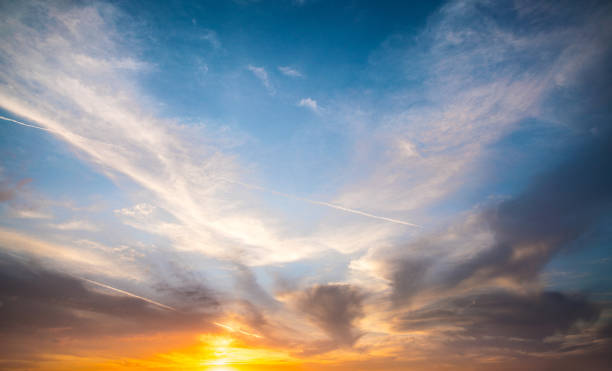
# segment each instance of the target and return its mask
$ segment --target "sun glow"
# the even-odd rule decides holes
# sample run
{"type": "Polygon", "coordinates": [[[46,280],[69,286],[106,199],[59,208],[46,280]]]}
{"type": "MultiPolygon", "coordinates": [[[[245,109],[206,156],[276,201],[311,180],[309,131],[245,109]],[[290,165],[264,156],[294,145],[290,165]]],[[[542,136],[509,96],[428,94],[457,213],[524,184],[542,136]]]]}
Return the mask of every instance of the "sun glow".
{"type": "Polygon", "coordinates": [[[212,367],[204,369],[207,371],[237,371],[237,369],[232,367],[226,366],[214,366],[212,367]]]}
{"type": "Polygon", "coordinates": [[[206,334],[200,336],[199,356],[201,360],[200,364],[203,366],[214,366],[216,370],[220,367],[225,367],[232,370],[231,365],[264,364],[273,364],[286,363],[291,357],[285,352],[269,349],[252,344],[248,344],[239,339],[225,336],[206,334]]]}

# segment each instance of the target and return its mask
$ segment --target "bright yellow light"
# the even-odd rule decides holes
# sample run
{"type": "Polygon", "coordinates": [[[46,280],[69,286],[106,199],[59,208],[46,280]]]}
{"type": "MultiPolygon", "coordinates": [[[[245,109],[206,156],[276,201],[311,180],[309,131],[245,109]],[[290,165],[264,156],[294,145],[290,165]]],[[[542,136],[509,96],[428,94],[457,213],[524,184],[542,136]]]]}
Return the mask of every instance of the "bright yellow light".
{"type": "Polygon", "coordinates": [[[232,367],[226,366],[215,366],[213,367],[207,368],[206,371],[236,371],[236,369],[232,367]]]}

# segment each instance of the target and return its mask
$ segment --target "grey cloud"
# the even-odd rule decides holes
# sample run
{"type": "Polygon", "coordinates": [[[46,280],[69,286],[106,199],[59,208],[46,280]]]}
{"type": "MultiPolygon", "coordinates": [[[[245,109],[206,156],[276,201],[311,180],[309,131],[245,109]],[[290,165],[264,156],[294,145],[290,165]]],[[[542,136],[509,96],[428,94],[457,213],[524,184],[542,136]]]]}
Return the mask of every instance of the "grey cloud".
{"type": "Polygon", "coordinates": [[[532,352],[534,369],[557,366],[561,369],[576,369],[581,360],[601,370],[612,343],[604,338],[608,331],[602,324],[602,304],[592,302],[588,298],[556,292],[542,291],[536,287],[540,273],[552,258],[597,227],[612,213],[612,109],[608,103],[612,97],[610,63],[612,56],[610,49],[607,45],[595,65],[583,71],[570,91],[563,88],[549,97],[555,107],[550,116],[563,123],[573,134],[558,156],[559,162],[533,178],[528,186],[512,197],[485,205],[474,211],[477,228],[457,221],[454,230],[435,233],[393,251],[383,258],[386,278],[391,281],[391,298],[395,306],[393,322],[399,331],[428,330],[440,333],[452,351],[477,352],[523,360],[522,368],[532,352]],[[464,255],[450,253],[449,235],[466,247],[464,255]],[[585,339],[581,342],[564,344],[546,338],[553,336],[585,339]],[[478,229],[488,232],[491,238],[484,246],[477,236],[478,229]],[[407,312],[407,303],[425,305],[407,312]],[[501,289],[501,285],[522,289],[501,289]],[[565,364],[558,359],[567,359],[571,363],[565,364]]]}
{"type": "Polygon", "coordinates": [[[426,331],[432,336],[443,340],[437,349],[439,361],[456,363],[471,362],[470,369],[479,370],[490,370],[492,363],[479,363],[486,358],[504,360],[495,364],[495,369],[506,370],[532,369],[569,370],[583,369],[605,370],[610,361],[611,338],[605,336],[606,326],[602,319],[606,306],[590,302],[586,297],[547,291],[521,294],[509,291],[498,290],[448,298],[416,310],[404,313],[394,319],[393,324],[398,331],[426,331]]]}
{"type": "Polygon", "coordinates": [[[464,264],[458,266],[449,276],[449,282],[458,283],[470,278],[487,279],[499,277],[507,277],[520,282],[533,279],[554,254],[594,226],[604,216],[610,211],[612,204],[612,135],[604,138],[595,138],[586,145],[580,154],[538,179],[523,193],[484,212],[482,217],[489,225],[495,236],[496,244],[464,264]]]}
{"type": "Polygon", "coordinates": [[[236,263],[235,266],[234,278],[236,287],[243,296],[258,305],[271,309],[276,308],[279,303],[259,284],[253,271],[248,267],[240,263],[236,263]]]}
{"type": "Polygon", "coordinates": [[[490,292],[450,298],[412,312],[405,313],[398,318],[395,324],[398,329],[407,330],[428,329],[438,327],[452,326],[460,329],[470,336],[481,339],[499,337],[526,340],[541,340],[556,333],[565,333],[577,320],[594,321],[599,317],[600,309],[581,296],[570,296],[557,292],[544,292],[529,294],[519,294],[507,291],[490,292]]]}
{"type": "MultiPolygon", "coordinates": [[[[570,98],[561,100],[557,115],[566,117],[568,125],[577,133],[560,156],[563,160],[556,166],[534,178],[529,186],[516,196],[484,207],[478,213],[479,225],[493,234],[493,242],[475,255],[457,261],[447,262],[449,266],[436,270],[436,278],[427,280],[432,271],[440,266],[445,256],[435,256],[435,251],[448,243],[443,233],[430,235],[408,246],[409,250],[433,251],[434,257],[424,261],[419,257],[394,258],[388,264],[395,302],[406,301],[420,291],[434,289],[443,290],[462,285],[486,283],[501,277],[522,284],[535,280],[543,267],[555,254],[598,225],[612,210],[612,109],[608,103],[612,97],[612,89],[602,81],[612,81],[612,74],[607,67],[612,59],[611,51],[603,63],[585,72],[582,84],[575,86],[570,98]],[[595,134],[590,128],[597,127],[595,134]]],[[[469,245],[471,240],[475,246],[474,230],[458,228],[452,233],[469,245]]]]}
{"type": "Polygon", "coordinates": [[[10,200],[14,198],[15,197],[15,193],[13,189],[7,188],[3,186],[2,185],[2,189],[0,189],[0,202],[2,202],[10,200]]]}
{"type": "Polygon", "coordinates": [[[201,308],[195,307],[174,312],[157,307],[137,298],[122,295],[90,285],[79,279],[41,266],[36,261],[28,260],[2,253],[0,257],[0,331],[3,336],[1,355],[34,357],[37,349],[52,349],[60,345],[62,339],[91,339],[97,336],[116,336],[152,333],[167,330],[178,331],[198,328],[203,329],[210,328],[210,321],[215,317],[211,310],[207,314],[201,308]]]}
{"type": "Polygon", "coordinates": [[[344,346],[352,346],[358,339],[361,335],[355,327],[355,321],[364,316],[363,307],[364,293],[356,287],[345,284],[328,284],[326,285],[318,285],[310,288],[301,293],[298,302],[301,310],[334,341],[335,345],[344,346]]]}
{"type": "Polygon", "coordinates": [[[11,184],[11,182],[5,179],[2,179],[1,175],[1,167],[0,170],[0,202],[10,201],[16,198],[19,191],[32,180],[28,178],[20,181],[15,184],[11,184]]]}

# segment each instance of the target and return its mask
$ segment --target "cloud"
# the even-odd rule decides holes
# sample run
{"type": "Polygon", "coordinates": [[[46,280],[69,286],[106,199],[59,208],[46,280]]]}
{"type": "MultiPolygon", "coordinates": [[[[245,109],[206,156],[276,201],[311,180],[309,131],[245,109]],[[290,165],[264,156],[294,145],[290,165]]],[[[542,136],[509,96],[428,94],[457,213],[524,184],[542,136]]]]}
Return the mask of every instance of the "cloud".
{"type": "MultiPolygon", "coordinates": [[[[43,2],[13,4],[1,16],[11,19],[1,37],[2,61],[14,67],[0,71],[0,76],[6,83],[0,86],[0,99],[3,108],[21,117],[21,121],[35,122],[72,147],[79,156],[95,166],[97,170],[114,179],[125,178],[142,189],[144,198],[169,215],[172,222],[155,219],[145,225],[131,218],[126,223],[154,234],[161,234],[171,240],[174,247],[184,250],[195,250],[214,256],[235,256],[236,252],[249,245],[249,262],[273,259],[295,259],[310,249],[286,249],[287,242],[274,227],[277,223],[273,218],[254,208],[249,194],[241,198],[232,193],[236,186],[222,179],[239,180],[240,172],[236,157],[224,152],[223,142],[202,125],[183,125],[170,120],[157,118],[149,108],[154,105],[138,87],[137,76],[145,71],[124,69],[122,61],[131,57],[128,43],[112,25],[119,10],[104,4],[68,7],[60,11],[43,2]],[[74,63],[83,56],[100,63],[74,63]],[[46,24],[44,31],[33,24],[46,24]],[[34,23],[28,22],[30,16],[39,20],[34,23]]],[[[253,73],[272,89],[264,69],[251,66],[253,73]]],[[[62,227],[78,227],[72,224],[62,227]]]]}
{"type": "MultiPolygon", "coordinates": [[[[237,184],[249,184],[238,158],[231,153],[235,146],[231,131],[218,136],[204,125],[185,125],[170,119],[157,117],[152,107],[159,106],[139,88],[139,77],[152,71],[122,68],[126,59],[135,60],[129,43],[115,27],[119,10],[102,3],[84,6],[76,5],[59,10],[43,3],[17,3],[6,9],[2,16],[11,18],[7,32],[0,34],[1,59],[12,68],[0,70],[0,77],[7,83],[0,86],[0,100],[3,108],[19,116],[19,122],[30,122],[50,130],[55,137],[71,146],[78,156],[112,179],[126,181],[141,190],[142,203],[154,204],[159,212],[151,214],[145,223],[137,218],[123,218],[122,223],[168,239],[174,248],[232,260],[240,253],[245,265],[296,260],[327,249],[354,251],[372,243],[374,235],[379,241],[386,240],[381,227],[364,218],[355,228],[355,219],[344,217],[350,229],[365,237],[360,242],[355,233],[347,237],[338,236],[324,225],[312,235],[304,236],[298,231],[290,235],[282,226],[282,219],[259,207],[253,196],[237,184]],[[100,63],[75,63],[75,59],[83,60],[83,56],[100,63]],[[37,28],[34,24],[46,24],[44,31],[37,28]],[[39,20],[33,24],[28,17],[39,20]]],[[[251,66],[253,73],[273,88],[264,68],[251,66]]],[[[343,202],[330,205],[351,205],[343,202]]],[[[362,210],[378,210],[374,207],[362,210]]]]}
{"type": "MultiPolygon", "coordinates": [[[[426,359],[435,361],[447,342],[464,342],[465,357],[491,356],[488,350],[502,343],[514,357],[522,357],[519,343],[533,345],[537,351],[560,351],[561,345],[535,344],[558,334],[566,342],[594,331],[590,323],[603,313],[585,297],[543,290],[538,275],[552,256],[601,221],[609,207],[610,173],[608,124],[595,117],[609,117],[606,112],[581,111],[579,126],[565,109],[554,114],[547,105],[554,94],[576,89],[576,78],[599,58],[606,23],[597,18],[587,27],[579,20],[575,28],[528,29],[549,13],[534,15],[522,9],[522,27],[508,27],[487,2],[453,2],[440,9],[411,47],[389,45],[401,54],[393,62],[407,74],[417,71],[423,84],[382,95],[392,110],[373,109],[361,129],[347,135],[355,138],[357,178],[349,180],[334,203],[297,199],[353,213],[361,222],[343,224],[331,218],[322,219],[317,229],[292,238],[276,219],[254,208],[243,187],[236,193],[243,167],[203,126],[188,126],[158,116],[137,81],[148,65],[133,58],[103,3],[55,10],[42,2],[8,7],[2,18],[6,32],[0,33],[0,59],[8,67],[0,70],[2,107],[46,128],[107,176],[136,187],[142,200],[134,206],[113,210],[125,224],[160,236],[170,247],[148,249],[137,259],[139,269],[126,269],[119,259],[111,259],[105,248],[90,252],[85,242],[77,248],[44,242],[13,231],[0,230],[0,242],[6,249],[50,260],[71,261],[70,270],[113,277],[117,280],[94,279],[188,313],[187,318],[178,318],[147,303],[96,288],[46,268],[36,268],[36,274],[6,271],[3,280],[18,288],[32,281],[38,290],[69,299],[63,304],[33,294],[17,301],[35,308],[50,308],[48,333],[65,331],[65,322],[75,321],[74,332],[98,325],[93,333],[128,333],[187,328],[187,319],[195,323],[211,317],[197,309],[218,310],[219,304],[201,276],[182,275],[191,270],[210,272],[239,256],[242,263],[231,272],[236,288],[229,293],[247,323],[270,341],[310,353],[361,345],[373,353],[403,359],[418,355],[409,348],[429,348],[426,359]],[[517,127],[518,123],[533,118],[565,124],[578,132],[588,127],[589,137],[577,153],[574,145],[562,154],[571,157],[521,191],[462,213],[445,228],[430,227],[414,238],[401,224],[403,219],[427,220],[410,214],[447,197],[466,183],[472,168],[483,161],[487,147],[517,127]],[[370,249],[348,272],[325,273],[350,283],[322,283],[292,294],[298,305],[290,312],[280,297],[272,298],[249,266],[297,260],[329,249],[340,251],[342,263],[370,249]],[[156,264],[169,264],[176,248],[189,262],[167,270],[151,268],[156,264]],[[361,282],[379,290],[374,306],[367,306],[361,282]],[[371,209],[395,219],[359,212],[371,209]],[[211,257],[211,271],[198,264],[211,257]],[[39,276],[47,279],[56,289],[35,280],[39,276]],[[372,223],[372,217],[397,223],[372,223]],[[317,328],[329,339],[320,343],[317,328]],[[160,282],[143,280],[157,275],[160,282]],[[142,286],[128,285],[134,279],[142,286]]],[[[248,70],[273,94],[274,88],[264,67],[248,66],[248,70]]],[[[305,97],[297,105],[316,111],[321,109],[315,100],[305,97]]],[[[609,96],[597,93],[585,101],[609,103],[609,96]]],[[[359,102],[350,102],[348,110],[358,116],[359,102]]],[[[77,221],[65,223],[64,230],[79,226],[77,221]]],[[[6,289],[8,299],[20,290],[6,289]]],[[[600,341],[587,338],[585,348],[600,341]]],[[[399,81],[416,77],[402,75],[399,81]]]]}
{"type": "Polygon", "coordinates": [[[120,215],[132,217],[146,217],[152,214],[155,210],[155,206],[145,203],[141,203],[136,205],[131,208],[126,208],[118,209],[114,210],[115,213],[120,215]]]}
{"type": "Polygon", "coordinates": [[[558,91],[576,85],[586,71],[601,63],[611,39],[610,14],[605,9],[576,11],[573,7],[544,6],[536,13],[522,12],[519,5],[508,4],[502,9],[486,1],[451,1],[442,6],[429,20],[424,30],[416,38],[393,35],[370,58],[372,74],[404,82],[399,89],[389,89],[383,110],[360,103],[361,111],[356,113],[354,100],[348,101],[340,114],[354,132],[360,150],[354,155],[363,175],[352,179],[335,202],[351,205],[359,209],[377,209],[386,212],[417,212],[436,203],[445,201],[466,185],[465,174],[477,170],[490,146],[528,120],[567,125],[567,115],[550,113],[559,110],[558,91]],[[406,157],[406,147],[396,144],[401,141],[414,144],[420,156],[406,157]],[[555,77],[563,74],[564,85],[560,86],[555,77]],[[509,24],[502,19],[514,19],[509,24]],[[374,125],[378,130],[366,130],[374,125]]]}
{"type": "Polygon", "coordinates": [[[599,317],[600,309],[585,298],[578,296],[572,297],[561,293],[545,291],[538,293],[521,294],[505,291],[490,292],[443,299],[433,305],[402,314],[393,324],[403,331],[437,328],[446,329],[451,333],[457,332],[476,337],[480,341],[484,341],[488,337],[503,337],[509,344],[514,339],[540,341],[549,336],[559,333],[565,333],[579,320],[592,322],[599,317]]]}
{"type": "MultiPolygon", "coordinates": [[[[160,331],[178,331],[192,329],[204,330],[211,327],[210,322],[214,317],[195,308],[181,312],[165,310],[138,298],[99,288],[82,280],[45,267],[32,260],[24,260],[0,253],[0,327],[5,337],[1,352],[3,357],[35,359],[42,354],[60,353],[67,342],[95,343],[100,337],[109,335],[117,337],[150,334],[160,331]]],[[[81,344],[74,344],[77,352],[81,344]]]]}
{"type": "Polygon", "coordinates": [[[27,178],[20,181],[15,184],[2,176],[2,168],[0,168],[0,202],[10,201],[16,198],[18,194],[27,184],[31,182],[31,179],[27,178]]]}
{"type": "Polygon", "coordinates": [[[363,307],[364,293],[357,288],[346,284],[326,284],[312,287],[300,293],[298,297],[298,305],[301,310],[334,341],[337,346],[351,346],[358,340],[361,335],[355,327],[355,322],[359,319],[364,316],[363,307]]]}
{"type": "Polygon", "coordinates": [[[64,231],[73,231],[77,230],[88,231],[98,231],[99,229],[98,227],[90,222],[82,220],[74,220],[63,223],[49,225],[53,228],[64,231]]]}
{"type": "Polygon", "coordinates": [[[221,43],[216,32],[212,30],[207,30],[203,32],[203,33],[200,37],[201,39],[206,41],[210,43],[213,48],[217,49],[221,47],[221,43]]]}
{"type": "Polygon", "coordinates": [[[236,281],[236,287],[241,293],[240,297],[248,299],[252,302],[262,307],[271,308],[277,307],[279,303],[259,284],[255,275],[252,270],[242,264],[236,263],[235,266],[234,278],[236,281]]]}
{"type": "Polygon", "coordinates": [[[254,76],[258,78],[271,95],[275,94],[275,90],[271,83],[267,72],[264,67],[258,67],[251,65],[247,65],[247,69],[252,72],[254,76]]]}
{"type": "Polygon", "coordinates": [[[15,217],[25,219],[50,219],[52,215],[39,211],[26,209],[22,209],[20,210],[15,210],[13,214],[15,217]]]}
{"type": "Polygon", "coordinates": [[[307,108],[311,110],[316,113],[320,112],[319,111],[319,107],[316,101],[308,97],[309,98],[305,98],[301,99],[298,103],[298,106],[307,108]]]}
{"type": "Polygon", "coordinates": [[[569,159],[555,168],[537,178],[520,194],[484,208],[471,218],[469,223],[459,223],[450,230],[424,237],[401,249],[406,252],[415,251],[428,251],[417,255],[406,254],[403,258],[392,253],[389,259],[390,277],[394,297],[397,302],[408,300],[421,292],[436,291],[444,292],[456,287],[469,287],[473,289],[480,286],[497,285],[501,280],[518,285],[525,285],[534,282],[543,268],[557,252],[596,226],[612,209],[612,135],[598,137],[588,141],[569,159]],[[462,257],[448,252],[454,240],[468,247],[462,257]]]}
{"type": "MultiPolygon", "coordinates": [[[[470,210],[459,213],[447,224],[407,242],[385,247],[373,247],[367,255],[351,263],[353,269],[369,273],[383,284],[388,284],[391,305],[387,314],[397,331],[404,335],[421,334],[437,353],[448,351],[471,353],[475,360],[495,357],[525,360],[529,357],[540,358],[542,363],[551,358],[564,359],[571,352],[596,359],[608,342],[595,335],[607,316],[601,305],[586,296],[545,290],[540,274],[560,250],[588,245],[583,239],[608,219],[612,209],[612,131],[608,101],[612,96],[608,67],[611,54],[604,41],[612,39],[612,33],[600,13],[595,12],[586,26],[593,37],[585,41],[582,33],[555,18],[559,15],[552,8],[536,15],[547,18],[545,30],[531,24],[530,32],[519,34],[503,25],[495,26],[495,19],[481,26],[469,20],[489,5],[479,2],[454,2],[445,6],[430,25],[434,43],[422,57],[436,66],[430,88],[440,112],[409,108],[401,118],[391,115],[385,130],[396,127],[396,134],[384,136],[384,143],[390,143],[389,162],[363,188],[386,187],[393,200],[409,199],[409,204],[395,205],[400,209],[415,206],[409,196],[422,192],[435,201],[466,180],[464,174],[495,140],[510,132],[520,120],[536,117],[553,125],[561,124],[572,132],[553,164],[509,196],[484,199],[470,210]],[[557,52],[554,64],[542,64],[523,54],[533,48],[557,52]],[[390,178],[385,175],[405,171],[409,178],[390,177],[393,183],[377,183],[390,178]],[[567,97],[559,98],[557,91],[572,85],[567,97]],[[410,142],[409,156],[403,153],[405,149],[398,140],[410,142]],[[483,30],[489,30],[499,42],[491,43],[483,30]],[[530,102],[522,102],[515,94],[530,94],[530,102]],[[552,33],[553,28],[566,34],[562,40],[552,33]],[[550,76],[563,73],[563,85],[550,76]],[[588,43],[591,50],[578,53],[588,43]],[[431,50],[439,56],[430,59],[431,50]],[[439,187],[440,193],[427,193],[439,187]],[[552,341],[556,333],[562,340],[552,341]]],[[[373,195],[384,199],[368,200],[378,205],[385,204],[385,192],[381,190],[373,195]]],[[[534,14],[523,14],[526,23],[534,14]]]]}
{"type": "Polygon", "coordinates": [[[2,202],[10,200],[14,198],[15,197],[15,193],[14,189],[9,188],[5,188],[0,190],[0,202],[2,202]]]}
{"type": "Polygon", "coordinates": [[[2,250],[10,251],[21,256],[26,256],[34,258],[39,261],[44,261],[63,269],[70,269],[71,272],[81,274],[84,272],[110,277],[123,278],[138,280],[142,278],[141,272],[135,269],[130,269],[116,260],[116,257],[108,257],[98,252],[84,249],[81,247],[75,247],[64,244],[56,244],[36,238],[5,228],[0,228],[0,246],[2,250]]]}
{"type": "Polygon", "coordinates": [[[278,66],[278,70],[283,74],[290,77],[304,77],[302,73],[299,71],[291,67],[287,66],[278,66]]]}

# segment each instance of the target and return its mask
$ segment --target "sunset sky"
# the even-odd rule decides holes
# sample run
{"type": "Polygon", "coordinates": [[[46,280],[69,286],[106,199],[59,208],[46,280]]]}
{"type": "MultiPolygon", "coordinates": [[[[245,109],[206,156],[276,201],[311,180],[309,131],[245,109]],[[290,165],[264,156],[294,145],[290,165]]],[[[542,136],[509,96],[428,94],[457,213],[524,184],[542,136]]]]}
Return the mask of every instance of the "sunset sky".
{"type": "Polygon", "coordinates": [[[610,370],[612,359],[612,4],[608,1],[459,0],[455,1],[264,0],[156,1],[0,1],[0,370],[152,370],[251,371],[610,370]]]}

